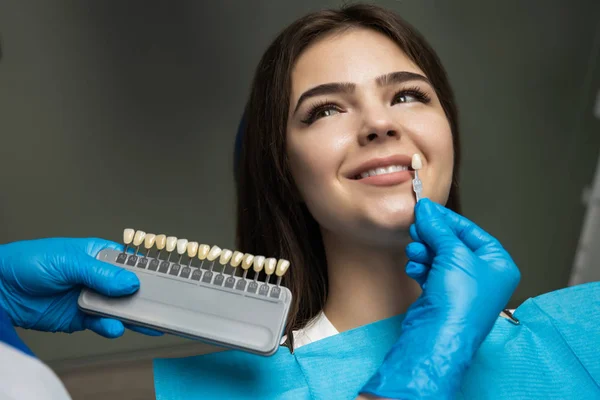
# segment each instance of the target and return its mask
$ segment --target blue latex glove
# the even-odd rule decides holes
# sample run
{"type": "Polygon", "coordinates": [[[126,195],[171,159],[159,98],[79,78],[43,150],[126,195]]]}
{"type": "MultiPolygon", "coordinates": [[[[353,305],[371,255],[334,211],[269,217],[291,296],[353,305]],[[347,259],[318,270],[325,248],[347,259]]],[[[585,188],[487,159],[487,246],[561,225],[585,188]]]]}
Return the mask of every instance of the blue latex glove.
{"type": "Polygon", "coordinates": [[[413,240],[405,249],[409,259],[406,268],[406,273],[422,285],[422,295],[408,310],[402,325],[402,333],[376,373],[365,386],[361,392],[384,398],[413,399],[449,399],[454,398],[460,386],[462,378],[478,348],[491,330],[500,313],[505,307],[520,280],[520,272],[509,255],[497,240],[467,219],[427,199],[423,199],[415,206],[415,224],[411,226],[410,232],[413,240]]]}
{"type": "MultiPolygon", "coordinates": [[[[108,338],[120,337],[124,332],[125,325],[118,320],[88,315],[78,310],[77,301],[83,285],[107,296],[120,296],[132,294],[139,289],[139,280],[134,273],[95,259],[98,252],[104,248],[123,249],[119,244],[101,239],[50,238],[10,243],[0,246],[0,305],[8,314],[13,324],[23,328],[54,332],[72,332],[88,329],[108,338]]],[[[132,330],[149,335],[161,335],[160,332],[133,326],[126,326],[132,330]]]]}

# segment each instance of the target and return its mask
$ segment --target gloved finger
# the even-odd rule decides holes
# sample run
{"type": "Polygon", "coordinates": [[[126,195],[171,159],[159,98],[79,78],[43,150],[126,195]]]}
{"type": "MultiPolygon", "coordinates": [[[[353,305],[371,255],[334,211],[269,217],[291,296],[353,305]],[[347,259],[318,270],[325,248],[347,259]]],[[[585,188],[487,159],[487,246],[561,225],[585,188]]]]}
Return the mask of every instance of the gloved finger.
{"type": "Polygon", "coordinates": [[[127,324],[124,324],[125,328],[135,332],[149,336],[162,336],[164,332],[162,332],[152,329],[139,326],[127,324]]]}
{"type": "Polygon", "coordinates": [[[139,289],[139,279],[134,273],[113,265],[98,260],[85,254],[79,257],[70,259],[71,263],[68,267],[63,269],[65,279],[68,283],[84,285],[98,292],[107,296],[120,296],[132,294],[139,289]]]}
{"type": "Polygon", "coordinates": [[[420,238],[417,231],[416,226],[415,224],[411,224],[411,225],[409,229],[409,234],[412,240],[416,242],[423,242],[420,238]]]}
{"type": "Polygon", "coordinates": [[[410,261],[409,261],[405,268],[406,273],[409,277],[413,279],[422,287],[425,283],[427,279],[430,269],[431,268],[427,265],[410,261]]]}
{"type": "Polygon", "coordinates": [[[418,263],[430,265],[433,261],[434,255],[431,251],[425,244],[418,242],[411,242],[406,246],[405,250],[406,254],[410,261],[413,261],[418,263]]]}
{"type": "Polygon", "coordinates": [[[115,338],[119,337],[123,335],[125,329],[122,323],[118,320],[100,317],[88,315],[84,316],[84,322],[83,324],[85,328],[93,331],[98,334],[107,338],[115,338]]]}
{"type": "Polygon", "coordinates": [[[470,220],[441,205],[434,203],[432,203],[437,210],[444,216],[444,219],[448,225],[459,239],[471,250],[475,252],[482,247],[493,243],[497,243],[497,240],[470,220]]]}
{"type": "Polygon", "coordinates": [[[440,213],[431,200],[424,198],[419,201],[415,208],[416,230],[421,241],[428,245],[437,255],[443,247],[460,245],[461,243],[458,238],[446,223],[444,215],[440,213]]]}

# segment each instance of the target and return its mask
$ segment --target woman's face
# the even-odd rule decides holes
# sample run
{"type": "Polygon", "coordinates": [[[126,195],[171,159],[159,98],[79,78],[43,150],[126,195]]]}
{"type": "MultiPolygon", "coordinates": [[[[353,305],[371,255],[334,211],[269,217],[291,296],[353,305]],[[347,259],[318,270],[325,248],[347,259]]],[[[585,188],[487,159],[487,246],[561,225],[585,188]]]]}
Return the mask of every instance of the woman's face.
{"type": "Polygon", "coordinates": [[[412,154],[420,154],[423,164],[419,176],[423,183],[423,195],[441,204],[447,201],[453,173],[453,152],[451,130],[447,119],[433,88],[422,70],[413,63],[394,42],[382,34],[367,29],[358,29],[326,37],[302,52],[293,70],[287,136],[287,150],[293,176],[303,200],[313,216],[324,230],[347,237],[379,244],[395,243],[398,238],[404,237],[414,217],[415,198],[412,189],[413,172],[409,170],[412,154]]]}

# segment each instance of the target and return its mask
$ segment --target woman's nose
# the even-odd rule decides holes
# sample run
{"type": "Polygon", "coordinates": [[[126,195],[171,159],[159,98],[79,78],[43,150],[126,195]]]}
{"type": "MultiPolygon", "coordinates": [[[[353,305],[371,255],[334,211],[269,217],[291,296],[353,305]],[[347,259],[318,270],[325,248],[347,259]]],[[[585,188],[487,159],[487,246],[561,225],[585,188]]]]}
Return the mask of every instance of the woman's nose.
{"type": "Polygon", "coordinates": [[[390,140],[398,140],[400,137],[398,127],[393,124],[390,120],[384,119],[380,119],[365,126],[363,131],[359,136],[359,142],[362,146],[375,142],[384,142],[390,140]]]}

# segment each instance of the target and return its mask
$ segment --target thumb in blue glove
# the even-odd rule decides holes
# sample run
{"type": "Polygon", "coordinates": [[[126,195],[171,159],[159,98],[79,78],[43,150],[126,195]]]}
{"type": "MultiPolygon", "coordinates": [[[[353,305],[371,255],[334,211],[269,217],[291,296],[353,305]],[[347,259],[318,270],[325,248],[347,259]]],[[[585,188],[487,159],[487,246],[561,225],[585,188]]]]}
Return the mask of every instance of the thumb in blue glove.
{"type": "MultiPolygon", "coordinates": [[[[139,280],[134,273],[94,259],[98,252],[105,248],[121,249],[121,245],[101,239],[50,238],[10,243],[0,246],[0,305],[8,314],[14,325],[24,328],[55,332],[72,332],[88,329],[108,338],[120,337],[124,332],[125,326],[117,320],[84,314],[77,308],[77,301],[82,285],[107,296],[121,296],[133,294],[139,287],[139,280]]],[[[128,327],[141,333],[156,335],[161,333],[134,327],[128,327]]]]}
{"type": "Polygon", "coordinates": [[[422,199],[415,208],[415,223],[410,230],[411,236],[415,242],[408,245],[406,251],[409,258],[407,273],[419,282],[423,289],[420,298],[408,309],[403,322],[402,333],[377,372],[365,386],[362,392],[385,398],[420,399],[437,398],[453,398],[459,387],[463,374],[480,345],[491,329],[500,312],[504,308],[520,279],[519,270],[499,242],[469,220],[427,199],[422,199]]]}

